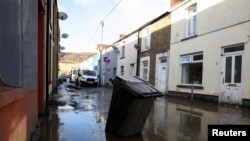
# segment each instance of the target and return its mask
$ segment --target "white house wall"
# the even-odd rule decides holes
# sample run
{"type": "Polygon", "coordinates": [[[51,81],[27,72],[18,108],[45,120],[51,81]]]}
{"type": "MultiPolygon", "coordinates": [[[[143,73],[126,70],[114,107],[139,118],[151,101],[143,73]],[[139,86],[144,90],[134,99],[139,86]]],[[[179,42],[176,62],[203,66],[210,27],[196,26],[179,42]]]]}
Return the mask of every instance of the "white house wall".
{"type": "Polygon", "coordinates": [[[189,3],[182,5],[176,9],[171,12],[171,44],[178,42],[182,39],[183,39],[185,35],[187,12],[186,8],[191,5],[197,2],[197,33],[200,35],[206,34],[210,32],[214,32],[217,30],[224,28],[229,27],[233,25],[241,23],[249,20],[250,16],[250,12],[249,11],[250,5],[249,0],[236,0],[238,1],[232,0],[191,0],[189,3]]]}
{"type": "Polygon", "coordinates": [[[134,47],[135,44],[137,44],[138,38],[138,34],[137,32],[133,34],[132,34],[126,38],[120,41],[118,46],[119,52],[117,56],[117,75],[121,75],[121,66],[124,66],[124,76],[135,75],[136,75],[137,57],[137,51],[134,47]],[[125,58],[121,58],[121,53],[122,46],[125,46],[125,58]],[[128,74],[130,73],[130,65],[133,64],[134,64],[134,68],[132,74],[128,74]]]}
{"type": "Polygon", "coordinates": [[[87,58],[87,59],[82,61],[79,65],[81,69],[85,69],[92,70],[93,68],[94,62],[93,58],[94,59],[92,55],[91,57],[87,58]]]}
{"type": "Polygon", "coordinates": [[[117,63],[117,58],[118,50],[113,48],[114,47],[108,47],[110,48],[106,49],[104,55],[103,53],[103,57],[107,57],[111,60],[108,62],[104,62],[103,58],[102,61],[102,65],[104,78],[103,76],[103,84],[107,86],[111,86],[112,85],[110,81],[110,79],[114,79],[116,75],[117,63]]]}
{"type": "Polygon", "coordinates": [[[176,86],[180,83],[180,72],[181,74],[180,65],[180,56],[186,54],[199,52],[203,52],[203,74],[202,85],[205,89],[195,89],[195,93],[197,93],[215,96],[219,96],[221,92],[221,79],[222,59],[221,55],[222,51],[222,47],[242,43],[244,44],[243,72],[242,73],[243,99],[250,99],[250,79],[249,81],[250,75],[250,64],[246,62],[249,60],[250,54],[250,5],[249,0],[206,0],[204,3],[204,0],[197,0],[197,37],[191,39],[180,41],[185,38],[185,28],[186,20],[184,15],[187,7],[195,1],[191,1],[172,11],[171,40],[170,59],[169,82],[169,91],[186,92],[190,93],[190,88],[180,88],[176,86]]]}

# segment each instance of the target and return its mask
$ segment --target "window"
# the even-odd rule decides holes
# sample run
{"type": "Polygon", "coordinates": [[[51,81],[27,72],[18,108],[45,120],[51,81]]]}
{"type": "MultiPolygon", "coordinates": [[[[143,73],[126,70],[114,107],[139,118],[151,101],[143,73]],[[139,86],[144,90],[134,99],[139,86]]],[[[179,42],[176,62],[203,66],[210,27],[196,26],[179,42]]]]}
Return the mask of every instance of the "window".
{"type": "Polygon", "coordinates": [[[195,54],[191,55],[181,56],[181,63],[180,61],[181,67],[181,84],[202,84],[203,60],[203,54],[195,54]]]}
{"type": "Polygon", "coordinates": [[[121,54],[121,58],[125,58],[125,46],[122,46],[121,54]]]}
{"type": "Polygon", "coordinates": [[[86,70],[82,70],[82,74],[84,75],[93,76],[97,76],[97,73],[94,71],[86,70]]]}
{"type": "Polygon", "coordinates": [[[124,76],[124,66],[121,66],[121,76],[124,76]]]}
{"type": "Polygon", "coordinates": [[[142,32],[142,51],[145,51],[150,49],[150,45],[151,35],[151,31],[149,27],[145,28],[142,32]]]}
{"type": "Polygon", "coordinates": [[[115,77],[116,75],[116,68],[113,68],[113,76],[111,77],[115,77]]]}
{"type": "Polygon", "coordinates": [[[147,60],[145,61],[143,61],[142,64],[142,77],[144,80],[148,80],[148,70],[149,64],[147,60]]]}
{"type": "Polygon", "coordinates": [[[125,57],[125,41],[126,40],[122,41],[121,50],[119,51],[121,51],[120,55],[120,59],[126,58],[125,57]]]}
{"type": "Polygon", "coordinates": [[[187,11],[188,10],[187,26],[187,36],[191,36],[196,34],[196,27],[197,15],[196,11],[197,7],[196,9],[196,4],[193,5],[189,7],[188,7],[187,11]]]}

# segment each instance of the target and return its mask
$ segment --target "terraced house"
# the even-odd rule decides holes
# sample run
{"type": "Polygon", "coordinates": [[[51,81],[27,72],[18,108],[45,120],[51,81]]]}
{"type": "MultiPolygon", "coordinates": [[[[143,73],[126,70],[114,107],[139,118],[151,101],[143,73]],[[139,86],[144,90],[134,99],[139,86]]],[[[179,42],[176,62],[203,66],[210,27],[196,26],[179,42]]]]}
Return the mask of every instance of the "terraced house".
{"type": "MultiPolygon", "coordinates": [[[[116,73],[112,73],[112,74],[124,76],[139,76],[143,79],[149,82],[153,85],[157,87],[161,92],[166,93],[168,84],[167,85],[169,53],[170,43],[170,12],[165,12],[165,13],[146,23],[137,29],[127,35],[122,36],[119,40],[113,43],[111,50],[115,50],[111,54],[118,54],[113,56],[117,56],[116,69],[116,73]]],[[[105,72],[109,72],[111,70],[105,70],[105,72]]],[[[105,55],[111,56],[109,53],[105,55]]]]}
{"type": "Polygon", "coordinates": [[[169,64],[168,66],[170,50],[170,32],[171,28],[170,23],[170,12],[167,11],[161,15],[149,22],[144,25],[140,28],[139,35],[139,46],[140,44],[139,57],[140,62],[139,65],[139,76],[153,85],[160,91],[164,93],[167,93],[169,64]]]}
{"type": "Polygon", "coordinates": [[[171,34],[170,61],[168,93],[169,95],[189,97],[191,89],[193,86],[194,97],[221,103],[221,102],[250,106],[250,73],[250,65],[248,61],[250,58],[250,4],[248,0],[194,0],[179,0],[173,1],[171,9],[171,34]]]}

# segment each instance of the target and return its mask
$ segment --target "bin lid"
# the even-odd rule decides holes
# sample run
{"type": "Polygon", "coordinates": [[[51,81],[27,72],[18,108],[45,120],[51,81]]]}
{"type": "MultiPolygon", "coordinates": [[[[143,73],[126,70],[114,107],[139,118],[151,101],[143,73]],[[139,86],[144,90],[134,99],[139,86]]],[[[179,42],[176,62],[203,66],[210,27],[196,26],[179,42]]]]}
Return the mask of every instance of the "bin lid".
{"type": "Polygon", "coordinates": [[[134,92],[133,94],[144,97],[160,96],[164,95],[163,94],[148,82],[136,76],[116,76],[115,80],[116,79],[118,79],[120,83],[124,84],[127,86],[121,85],[124,87],[129,88],[129,90],[134,92]]]}

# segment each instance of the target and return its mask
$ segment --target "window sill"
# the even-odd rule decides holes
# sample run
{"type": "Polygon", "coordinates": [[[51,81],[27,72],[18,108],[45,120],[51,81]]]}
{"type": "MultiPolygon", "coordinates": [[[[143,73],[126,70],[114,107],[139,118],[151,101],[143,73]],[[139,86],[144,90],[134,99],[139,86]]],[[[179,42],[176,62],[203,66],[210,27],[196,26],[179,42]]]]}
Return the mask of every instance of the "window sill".
{"type": "Polygon", "coordinates": [[[188,40],[194,38],[198,36],[199,35],[195,34],[193,35],[192,35],[182,39],[180,40],[183,41],[188,40]]]}
{"type": "MultiPolygon", "coordinates": [[[[177,87],[182,88],[192,88],[192,85],[186,85],[180,84],[178,85],[177,86],[177,87]]],[[[203,89],[204,87],[200,85],[193,85],[193,88],[196,89],[203,89]]]]}
{"type": "Polygon", "coordinates": [[[141,52],[146,52],[150,50],[151,49],[145,49],[141,50],[141,52]]]}
{"type": "Polygon", "coordinates": [[[17,88],[2,86],[0,86],[0,108],[1,108],[20,99],[24,97],[25,96],[25,92],[24,88],[17,88]]]}
{"type": "Polygon", "coordinates": [[[126,57],[120,57],[120,59],[124,59],[126,57]]]}

